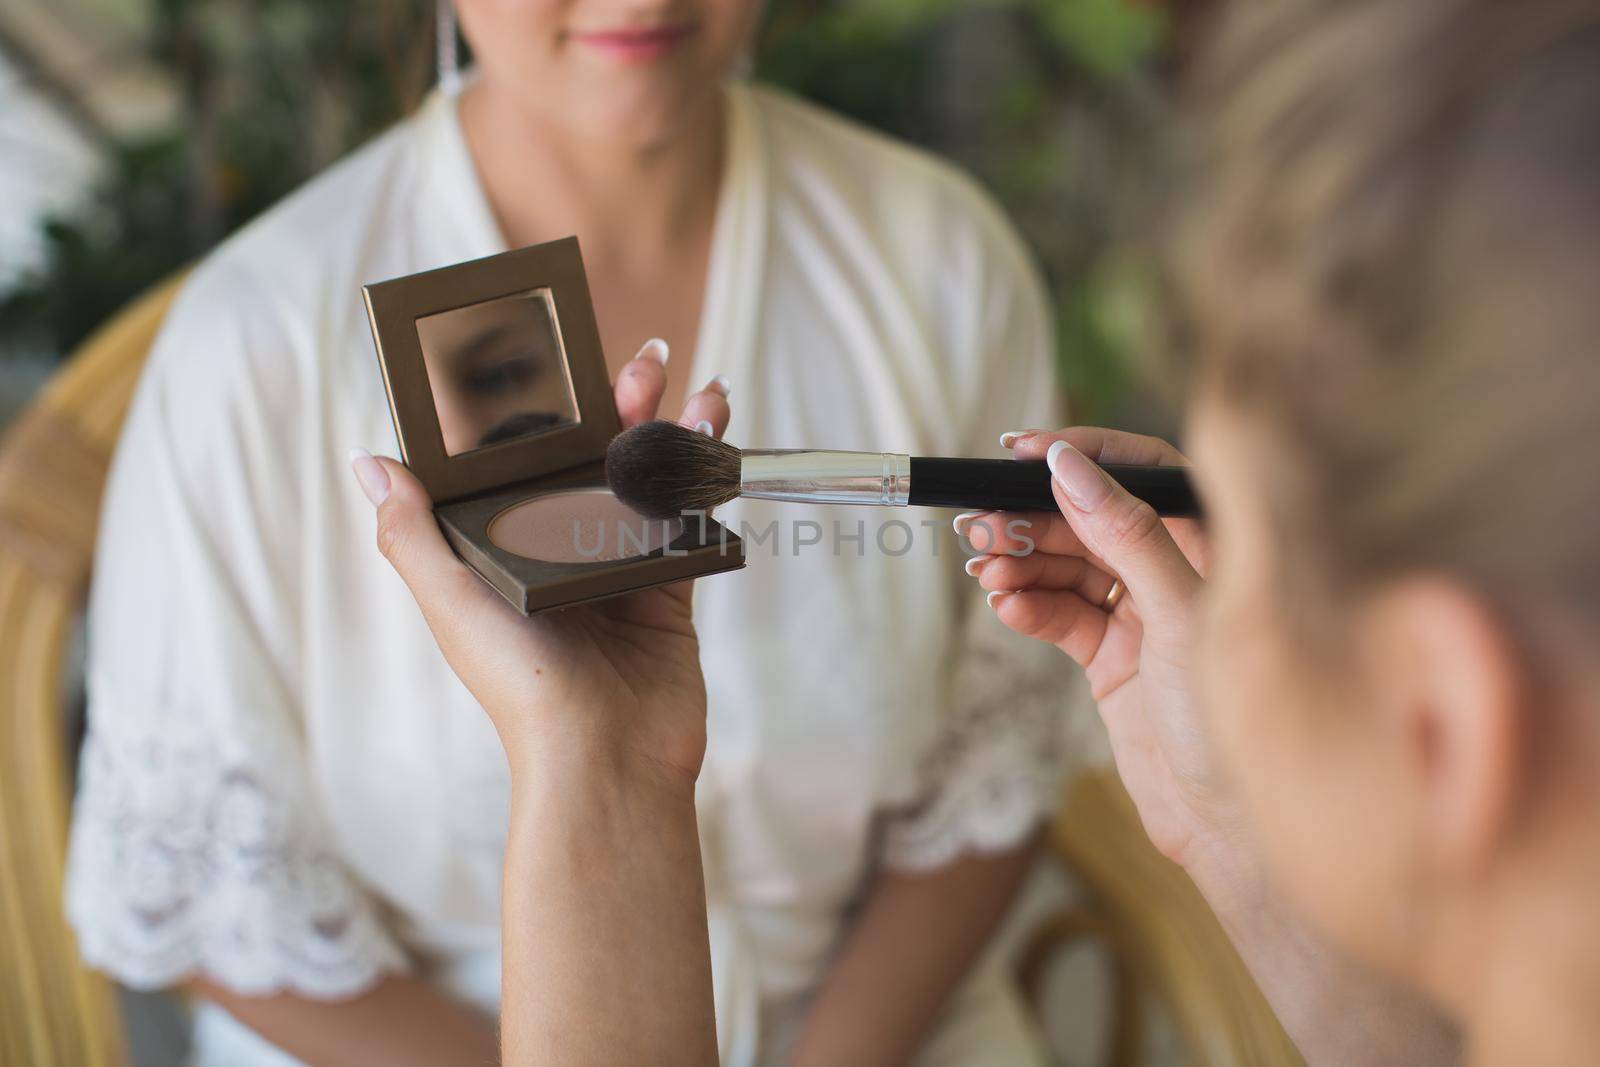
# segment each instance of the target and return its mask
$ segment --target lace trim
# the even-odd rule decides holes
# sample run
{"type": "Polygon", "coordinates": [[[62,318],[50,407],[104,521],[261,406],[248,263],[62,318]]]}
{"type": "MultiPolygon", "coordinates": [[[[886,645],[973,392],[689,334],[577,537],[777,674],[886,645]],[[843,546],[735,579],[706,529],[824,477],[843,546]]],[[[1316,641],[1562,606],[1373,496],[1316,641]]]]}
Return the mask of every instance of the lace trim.
{"type": "Polygon", "coordinates": [[[351,996],[370,986],[384,973],[409,968],[403,952],[384,927],[375,906],[330,853],[317,845],[308,820],[279,794],[293,791],[269,789],[254,770],[223,758],[214,745],[198,738],[178,742],[153,732],[141,736],[91,729],[84,745],[69,854],[67,909],[85,960],[134,989],[160,988],[200,973],[243,995],[261,995],[288,990],[318,999],[351,996]]]}
{"type": "Polygon", "coordinates": [[[1040,822],[1054,813],[1059,803],[1066,762],[1070,711],[1077,688],[1064,660],[1040,659],[1035,648],[1008,634],[983,636],[965,650],[953,686],[953,718],[937,746],[924,758],[920,781],[932,784],[927,796],[888,822],[883,843],[883,862],[891,868],[922,872],[943,866],[966,854],[999,852],[1019,845],[1040,822]]]}

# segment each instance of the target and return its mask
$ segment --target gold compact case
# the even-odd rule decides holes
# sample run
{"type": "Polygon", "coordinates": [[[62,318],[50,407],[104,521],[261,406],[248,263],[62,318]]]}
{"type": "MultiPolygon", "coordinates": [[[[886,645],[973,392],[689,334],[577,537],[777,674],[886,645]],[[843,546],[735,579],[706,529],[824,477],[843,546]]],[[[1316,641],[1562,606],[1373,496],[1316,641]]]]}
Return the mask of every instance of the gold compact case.
{"type": "Polygon", "coordinates": [[[516,607],[528,615],[744,566],[741,539],[707,516],[665,520],[641,517],[610,494],[603,469],[607,445],[620,429],[577,240],[569,238],[362,287],[401,455],[431,495],[439,525],[458,556],[516,607]]]}

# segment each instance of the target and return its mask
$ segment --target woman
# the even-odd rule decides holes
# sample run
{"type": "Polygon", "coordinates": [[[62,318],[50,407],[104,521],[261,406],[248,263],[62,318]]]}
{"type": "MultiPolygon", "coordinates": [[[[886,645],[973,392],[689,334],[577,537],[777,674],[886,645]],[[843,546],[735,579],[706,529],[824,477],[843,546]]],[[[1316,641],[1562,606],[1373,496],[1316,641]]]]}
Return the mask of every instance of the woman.
{"type": "MultiPolygon", "coordinates": [[[[483,1061],[492,1052],[499,981],[499,882],[510,788],[502,751],[470,695],[450,673],[398,581],[370,551],[366,506],[340,466],[352,445],[387,451],[394,440],[358,286],[577,232],[613,372],[648,339],[670,404],[706,381],[738,384],[742,443],[965,452],[992,445],[987,426],[1050,418],[1050,327],[1040,285],[1014,234],[968,181],[931,159],[776,93],[722,82],[748,44],[756,0],[598,0],[537,4],[463,0],[459,14],[479,67],[459,98],[437,93],[414,116],[255,223],[196,269],[153,352],[110,476],[91,607],[90,724],[73,836],[70,905],[85,957],[132,986],[188,984],[200,993],[198,1060],[232,1065],[282,1061],[271,1044],[308,1063],[483,1061]]],[[[716,737],[698,790],[725,1061],[836,1063],[840,1043],[888,1062],[922,1049],[929,1062],[964,1061],[975,1042],[1003,1062],[1028,1058],[1032,1036],[998,972],[970,966],[1027,871],[1034,825],[1054,804],[1060,754],[1057,656],[1018,651],[926,530],[900,560],[857,551],[863,540],[798,547],[782,527],[736,582],[706,583],[698,606],[716,737]],[[992,691],[1016,693],[998,730],[977,737],[970,725],[992,691]],[[951,932],[962,951],[939,956],[903,936],[932,924],[951,932]],[[870,605],[854,620],[834,610],[841,603],[870,605]]],[[[782,511],[752,506],[729,517],[760,531],[782,511]]]]}
{"type": "MultiPolygon", "coordinates": [[[[1001,539],[975,571],[1007,626],[1056,646],[1086,667],[1122,773],[1152,838],[1204,891],[1310,1061],[1336,1063],[1447,1063],[1458,1031],[1476,1064],[1592,1063],[1600,1049],[1600,925],[1593,902],[1600,879],[1600,682],[1592,649],[1600,632],[1600,477],[1600,259],[1600,10],[1593,3],[1422,0],[1249,7],[1213,86],[1208,165],[1181,265],[1196,359],[1192,428],[1209,527],[1162,522],[1092,462],[1183,462],[1165,443],[1104,430],[1022,431],[1011,437],[1018,458],[1048,461],[1062,515],[1036,534],[1038,553],[1014,559],[1001,539]]],[[[607,627],[527,625],[463,582],[405,468],[361,461],[379,506],[380,545],[411,587],[454,669],[483,696],[513,764],[516,827],[508,854],[506,1046],[510,1062],[590,1063],[656,1046],[651,1062],[711,1062],[709,1003],[690,802],[704,726],[686,594],[659,591],[595,611],[607,627]],[[614,918],[609,954],[567,972],[576,924],[614,918]],[[605,895],[572,895],[587,864],[626,857],[605,895]],[[576,664],[551,687],[503,685],[531,662],[576,664]],[[663,904],[653,924],[628,921],[626,889],[646,885],[663,904]],[[581,693],[607,712],[601,722],[576,730],[567,701],[581,693]],[[616,1029],[593,1028],[617,1002],[650,1006],[616,1029]],[[532,899],[563,901],[521,925],[532,899]],[[564,845],[577,833],[594,848],[579,856],[564,845]]]]}

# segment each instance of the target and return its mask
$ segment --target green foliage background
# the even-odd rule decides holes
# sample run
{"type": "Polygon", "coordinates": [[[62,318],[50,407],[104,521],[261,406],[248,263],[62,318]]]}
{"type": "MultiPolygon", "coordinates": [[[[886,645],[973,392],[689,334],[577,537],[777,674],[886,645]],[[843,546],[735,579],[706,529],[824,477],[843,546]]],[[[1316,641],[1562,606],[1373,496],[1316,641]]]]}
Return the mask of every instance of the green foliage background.
{"type": "MultiPolygon", "coordinates": [[[[1146,175],[1159,171],[1154,153],[1163,97],[1154,71],[1167,27],[1160,8],[1133,0],[770,0],[756,54],[756,75],[958,161],[995,193],[1034,248],[1057,300],[1062,376],[1078,418],[1105,418],[1127,393],[1141,334],[1144,280],[1121,240],[1128,218],[1145,200],[1146,175]]],[[[0,303],[0,350],[30,347],[65,352],[141,290],[194,258],[311,175],[405,113],[423,96],[432,75],[432,0],[152,0],[146,48],[181,84],[185,105],[174,130],[115,147],[107,176],[83,211],[47,222],[48,266],[0,303]]]]}

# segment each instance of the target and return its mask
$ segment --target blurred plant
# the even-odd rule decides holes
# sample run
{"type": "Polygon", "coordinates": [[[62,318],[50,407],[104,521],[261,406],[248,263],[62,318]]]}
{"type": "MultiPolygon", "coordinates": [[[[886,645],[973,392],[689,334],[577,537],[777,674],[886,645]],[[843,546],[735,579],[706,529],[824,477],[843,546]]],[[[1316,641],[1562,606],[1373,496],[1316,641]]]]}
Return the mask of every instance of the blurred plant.
{"type": "Polygon", "coordinates": [[[109,144],[103,178],[79,211],[45,221],[46,265],[0,301],[0,350],[68,351],[105,318],[157,280],[194,259],[292,188],[412,107],[429,84],[432,0],[148,0],[144,50],[174,78],[182,92],[182,108],[173,129],[130,142],[109,144]]]}
{"type": "MultiPolygon", "coordinates": [[[[1166,30],[1162,9],[1136,0],[770,0],[758,48],[757,74],[855,118],[953,158],[995,193],[1035,249],[1057,301],[1063,378],[1079,417],[1101,416],[1126,392],[1141,276],[1118,255],[1123,222],[1154,163],[1150,132],[1162,98],[1150,71],[1166,30]]],[[[431,78],[433,0],[151,0],[147,50],[183,87],[184,108],[174,132],[112,147],[105,178],[83,211],[46,223],[47,267],[0,303],[0,344],[67,351],[98,323],[155,281],[193,259],[290,189],[415,106],[431,78]]]]}
{"type": "Polygon", "coordinates": [[[774,5],[764,32],[758,67],[760,77],[950,157],[977,176],[998,198],[1036,253],[1055,300],[1061,378],[1079,420],[1110,416],[1130,389],[1141,348],[1146,345],[1147,272],[1129,250],[1128,235],[1140,230],[1162,169],[1157,135],[1166,94],[1153,72],[1168,29],[1164,8],[1122,0],[795,0],[774,5]]]}

